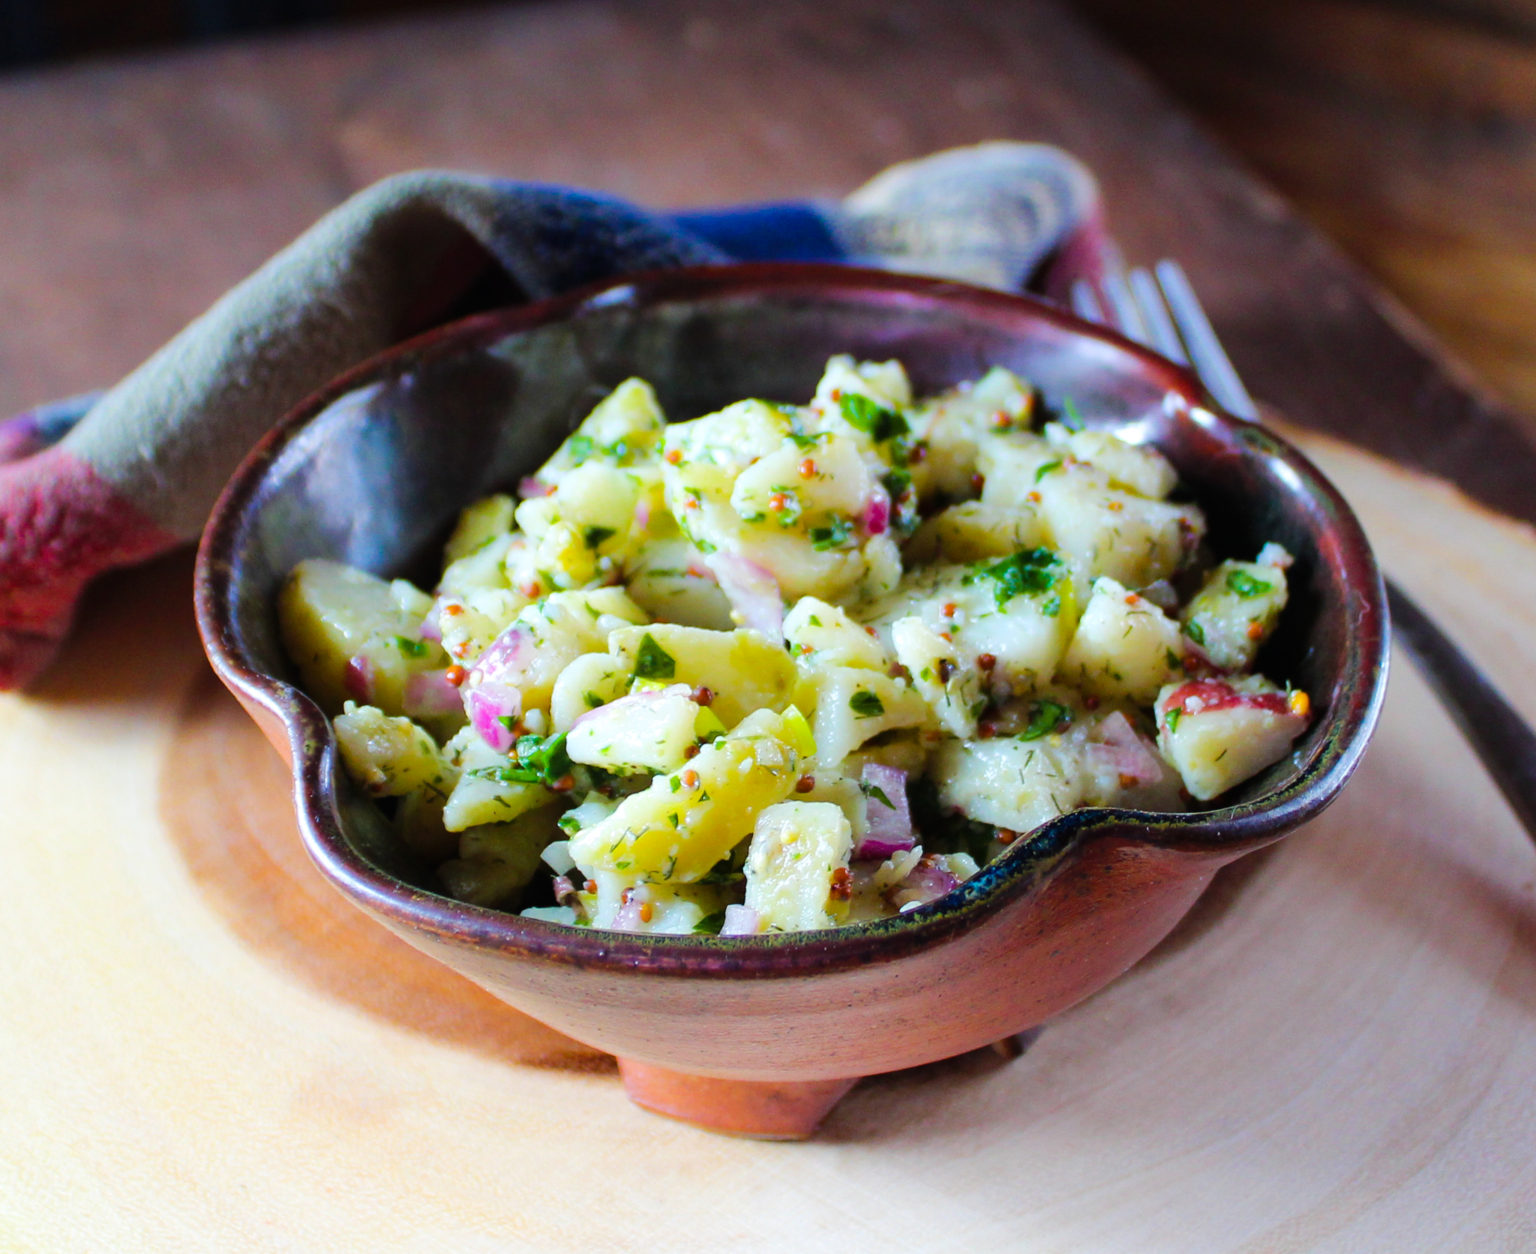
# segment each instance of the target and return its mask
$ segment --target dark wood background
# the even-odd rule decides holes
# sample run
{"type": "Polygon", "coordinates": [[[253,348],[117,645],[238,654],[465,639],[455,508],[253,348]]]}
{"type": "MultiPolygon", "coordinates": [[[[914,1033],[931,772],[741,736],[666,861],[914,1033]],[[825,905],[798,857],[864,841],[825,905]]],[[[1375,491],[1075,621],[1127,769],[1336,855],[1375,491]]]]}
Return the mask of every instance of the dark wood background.
{"type": "MultiPolygon", "coordinates": [[[[1393,294],[1536,433],[1536,0],[1073,0],[1079,10],[1393,294]]],[[[359,23],[410,10],[466,8],[429,0],[79,0],[0,0],[0,66],[31,68],[52,62],[250,36],[252,32],[306,25],[359,23]]]]}

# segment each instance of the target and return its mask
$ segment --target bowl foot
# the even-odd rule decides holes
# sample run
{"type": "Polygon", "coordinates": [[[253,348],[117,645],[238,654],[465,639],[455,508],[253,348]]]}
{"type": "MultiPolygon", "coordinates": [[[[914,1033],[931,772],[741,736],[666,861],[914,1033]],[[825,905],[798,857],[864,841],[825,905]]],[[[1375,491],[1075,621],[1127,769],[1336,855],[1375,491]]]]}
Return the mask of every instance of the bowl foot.
{"type": "Polygon", "coordinates": [[[619,1067],[629,1098],[641,1107],[709,1130],[762,1139],[795,1140],[810,1137],[837,1102],[857,1083],[857,1078],[817,1081],[758,1081],[723,1079],[681,1073],[651,1064],[619,1058],[619,1067]]]}

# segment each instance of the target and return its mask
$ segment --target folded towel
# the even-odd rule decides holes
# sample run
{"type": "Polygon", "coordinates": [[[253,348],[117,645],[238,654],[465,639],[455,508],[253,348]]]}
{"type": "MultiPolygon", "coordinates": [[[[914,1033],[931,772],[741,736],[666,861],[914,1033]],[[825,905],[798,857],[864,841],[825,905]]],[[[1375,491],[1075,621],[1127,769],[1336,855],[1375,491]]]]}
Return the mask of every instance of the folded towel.
{"type": "Polygon", "coordinates": [[[1103,238],[1097,192],[1089,173],[1069,155],[1046,145],[992,142],[894,166],[839,203],[793,202],[667,215],[590,192],[432,171],[396,175],[365,190],[335,209],[215,304],[127,378],[107,391],[40,407],[0,424],[0,688],[18,687],[44,668],[67,631],[82,588],[104,570],[139,562],[197,537],[222,485],[261,435],[299,401],[347,368],[410,336],[470,312],[544,297],[613,275],[660,267],[756,260],[825,260],[879,266],[1062,297],[1073,278],[1096,275],[1103,238]]]}

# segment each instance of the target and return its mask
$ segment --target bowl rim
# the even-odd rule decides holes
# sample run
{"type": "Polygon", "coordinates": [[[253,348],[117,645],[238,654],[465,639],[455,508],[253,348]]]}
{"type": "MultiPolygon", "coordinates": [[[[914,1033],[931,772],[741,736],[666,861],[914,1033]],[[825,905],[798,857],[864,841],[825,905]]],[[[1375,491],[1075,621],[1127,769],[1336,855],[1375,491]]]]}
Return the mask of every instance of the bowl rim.
{"type": "Polygon", "coordinates": [[[1114,332],[1037,298],[948,280],[838,264],[762,262],[649,271],[609,278],[537,302],[475,314],[404,341],[348,369],[295,406],[251,449],[219,495],[198,547],[193,596],[199,633],[213,670],[237,697],[276,716],[287,734],[297,817],[306,850],[324,876],[359,906],[404,934],[425,934],[445,944],[610,971],[695,977],[770,977],[849,968],[917,952],[977,926],[1037,886],[1094,842],[1109,840],[1198,857],[1214,867],[1279,838],[1329,805],[1358,764],[1385,700],[1390,628],[1383,584],[1363,530],[1342,496],[1305,455],[1270,430],[1219,410],[1191,371],[1114,332]],[[482,348],[511,335],[617,306],[646,307],[694,299],[798,291],[849,299],[868,296],[1011,311],[1133,354],[1155,381],[1255,454],[1279,458],[1321,503],[1340,532],[1332,553],[1354,598],[1349,610],[1357,666],[1347,673],[1334,716],[1312,757],[1293,778],[1269,795],[1207,811],[1166,813],[1091,807],[1057,817],[1014,845],[944,897],[900,916],[827,931],[744,936],[656,935],[577,928],[465,903],[409,885],[369,861],[346,839],[339,810],[337,748],[330,720],[303,691],[255,665],[239,646],[231,555],[267,470],[299,433],[343,395],[441,357],[482,348]]]}

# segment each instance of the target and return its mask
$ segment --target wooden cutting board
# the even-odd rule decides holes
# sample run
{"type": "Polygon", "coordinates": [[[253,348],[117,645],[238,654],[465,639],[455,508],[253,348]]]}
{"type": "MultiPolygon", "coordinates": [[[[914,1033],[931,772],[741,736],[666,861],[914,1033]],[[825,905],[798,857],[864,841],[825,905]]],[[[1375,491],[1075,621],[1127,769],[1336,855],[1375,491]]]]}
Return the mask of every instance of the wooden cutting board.
{"type": "MultiPolygon", "coordinates": [[[[512,1011],[370,924],[317,877],[300,849],[279,761],[203,664],[189,610],[190,560],[182,556],[109,581],[92,595],[63,662],[33,695],[0,697],[0,1247],[9,1250],[834,1250],[1252,1251],[1536,1248],[1536,851],[1406,659],[1398,655],[1383,725],[1355,781],[1319,822],[1223,874],[1181,929],[1130,975],[1051,1025],[1018,1061],[982,1054],[864,1082],[810,1144],[768,1144],[722,1138],[639,1111],[626,1101],[610,1060],[512,1011]]],[[[1304,441],[1355,502],[1387,566],[1484,663],[1528,716],[1536,717],[1536,533],[1477,509],[1455,492],[1338,444],[1304,441]]]]}

